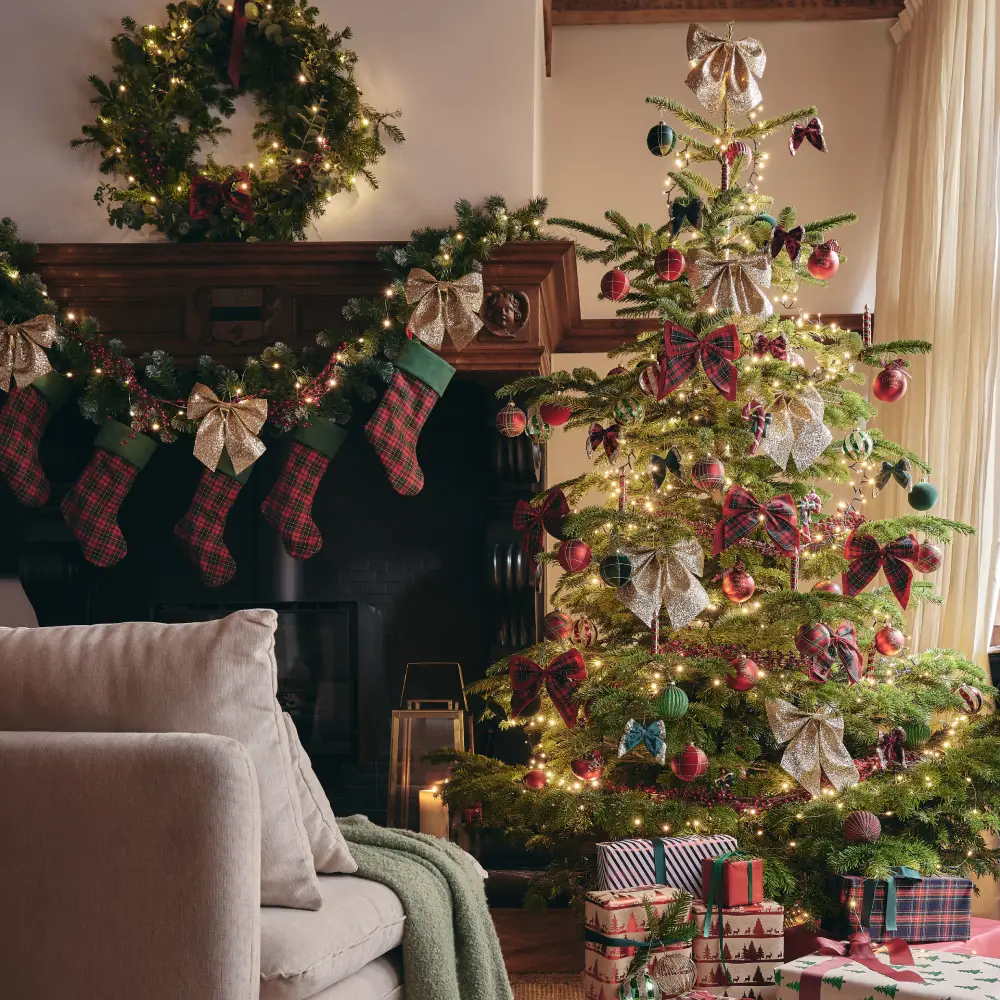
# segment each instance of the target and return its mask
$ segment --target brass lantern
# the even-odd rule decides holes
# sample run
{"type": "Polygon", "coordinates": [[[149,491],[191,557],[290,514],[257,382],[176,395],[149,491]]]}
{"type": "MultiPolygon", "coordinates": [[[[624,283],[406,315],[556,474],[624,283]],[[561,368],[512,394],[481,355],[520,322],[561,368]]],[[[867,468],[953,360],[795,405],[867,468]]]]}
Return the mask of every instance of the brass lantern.
{"type": "Polygon", "coordinates": [[[388,826],[448,837],[450,825],[447,807],[437,794],[439,784],[448,777],[448,765],[432,764],[422,758],[431,751],[442,748],[473,749],[472,719],[468,712],[461,665],[456,662],[413,662],[406,665],[400,708],[392,712],[388,813],[388,826]]]}

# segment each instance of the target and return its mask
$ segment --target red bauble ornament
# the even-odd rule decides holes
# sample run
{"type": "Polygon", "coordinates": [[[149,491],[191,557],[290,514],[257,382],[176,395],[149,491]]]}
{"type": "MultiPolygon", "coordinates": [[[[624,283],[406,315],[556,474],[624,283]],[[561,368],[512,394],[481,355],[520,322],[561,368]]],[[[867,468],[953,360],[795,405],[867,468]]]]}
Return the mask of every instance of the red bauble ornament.
{"type": "Polygon", "coordinates": [[[815,592],[820,593],[826,593],[834,595],[843,595],[842,586],[837,582],[829,580],[822,580],[815,583],[811,589],[815,592]]]}
{"type": "Polygon", "coordinates": [[[903,366],[890,364],[877,374],[873,381],[872,390],[877,399],[883,402],[891,403],[899,400],[907,391],[909,379],[903,366]]]}
{"type": "Polygon", "coordinates": [[[722,576],[721,589],[728,600],[734,603],[742,603],[750,599],[755,591],[755,582],[753,578],[745,569],[741,563],[737,563],[735,566],[725,571],[722,576]]]}
{"type": "Polygon", "coordinates": [[[574,644],[586,648],[590,648],[596,643],[599,634],[597,626],[586,616],[580,616],[573,625],[572,634],[574,644]]]}
{"type": "Polygon", "coordinates": [[[984,701],[982,692],[976,687],[967,683],[963,683],[957,688],[957,693],[962,699],[969,714],[977,714],[982,709],[984,701]]]}
{"type": "Polygon", "coordinates": [[[529,771],[524,775],[522,780],[524,785],[530,789],[539,790],[547,785],[548,780],[545,770],[535,768],[529,771]]]}
{"type": "Polygon", "coordinates": [[[658,362],[652,362],[644,368],[640,374],[639,381],[639,386],[642,392],[648,396],[653,397],[657,396],[659,389],[660,366],[658,362]]]}
{"type": "Polygon", "coordinates": [[[829,240],[813,249],[807,263],[807,269],[812,276],[819,279],[827,279],[833,276],[838,270],[840,261],[839,256],[840,245],[834,240],[829,240]]]}
{"type": "Polygon", "coordinates": [[[483,819],[483,809],[481,801],[465,807],[461,808],[461,817],[462,823],[466,826],[481,824],[483,819]]]}
{"type": "Polygon", "coordinates": [[[618,268],[614,268],[606,273],[601,280],[601,292],[605,297],[614,301],[620,301],[627,295],[630,289],[630,280],[627,274],[618,268]]]}
{"type": "Polygon", "coordinates": [[[669,248],[659,252],[654,261],[654,268],[658,277],[665,281],[675,281],[683,274],[686,264],[685,258],[679,249],[669,248]]]}
{"type": "Polygon", "coordinates": [[[733,690],[740,692],[746,692],[754,687],[759,677],[759,668],[753,660],[745,656],[739,656],[730,661],[729,667],[731,672],[726,675],[726,683],[733,690]]]}
{"type": "Polygon", "coordinates": [[[559,564],[568,572],[580,572],[586,569],[591,562],[592,554],[590,546],[581,540],[573,539],[560,543],[557,558],[559,564]]]}
{"type": "Polygon", "coordinates": [[[864,810],[850,812],[843,824],[843,839],[849,843],[874,843],[881,837],[881,825],[877,816],[871,812],[864,810]]]}
{"type": "Polygon", "coordinates": [[[722,462],[713,456],[696,461],[691,471],[691,479],[693,484],[700,489],[709,491],[716,489],[721,489],[725,482],[725,468],[722,462]]]}
{"type": "Polygon", "coordinates": [[[570,767],[576,777],[584,781],[590,781],[599,779],[603,773],[605,765],[605,760],[602,754],[596,750],[587,753],[582,757],[571,761],[570,767]]]}
{"type": "Polygon", "coordinates": [[[877,631],[875,635],[875,646],[878,652],[884,656],[891,657],[898,655],[904,649],[906,641],[904,634],[897,628],[887,625],[877,631]]]}
{"type": "Polygon", "coordinates": [[[567,405],[552,403],[542,403],[539,408],[539,413],[542,419],[549,425],[554,427],[564,425],[570,419],[571,413],[571,408],[567,405]]]}
{"type": "Polygon", "coordinates": [[[693,744],[689,744],[685,749],[671,760],[671,770],[678,779],[688,782],[693,781],[706,773],[709,763],[707,755],[698,747],[693,744]]]}
{"type": "Polygon", "coordinates": [[[496,427],[503,435],[511,438],[516,437],[523,433],[527,425],[527,415],[512,400],[496,415],[496,427]]]}
{"type": "Polygon", "coordinates": [[[927,573],[934,572],[941,567],[943,559],[943,552],[940,547],[932,543],[924,543],[919,546],[917,557],[913,564],[915,569],[921,573],[927,573]]]}
{"type": "Polygon", "coordinates": [[[563,641],[569,637],[573,628],[573,618],[567,613],[555,609],[544,616],[542,624],[543,637],[550,641],[563,641]]]}

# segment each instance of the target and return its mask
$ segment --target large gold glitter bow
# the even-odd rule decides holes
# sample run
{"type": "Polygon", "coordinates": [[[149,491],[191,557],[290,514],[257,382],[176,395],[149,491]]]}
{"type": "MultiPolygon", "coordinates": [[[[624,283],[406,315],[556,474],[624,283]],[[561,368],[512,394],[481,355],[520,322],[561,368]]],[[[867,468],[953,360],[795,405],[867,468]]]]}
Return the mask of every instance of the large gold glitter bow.
{"type": "Polygon", "coordinates": [[[0,389],[7,391],[13,378],[18,388],[24,388],[52,369],[44,349],[52,346],[56,336],[56,321],[53,315],[43,314],[21,323],[7,324],[0,320],[0,389]]]}
{"type": "Polygon", "coordinates": [[[749,316],[770,316],[773,310],[771,302],[763,290],[771,286],[771,257],[765,249],[744,257],[729,259],[716,258],[706,249],[694,249],[689,256],[688,263],[689,280],[692,286],[703,291],[699,304],[701,308],[714,308],[718,311],[729,310],[749,316]]]}
{"type": "Polygon", "coordinates": [[[708,596],[698,579],[705,569],[703,552],[697,540],[689,539],[676,543],[667,549],[645,549],[626,552],[632,563],[633,571],[630,581],[616,591],[619,600],[641,620],[650,627],[661,606],[666,607],[672,628],[683,628],[690,624],[709,604],[708,596]]]}
{"type": "Polygon", "coordinates": [[[783,699],[770,699],[765,703],[770,726],[778,743],[789,743],[781,760],[781,767],[814,796],[821,794],[821,780],[823,773],[838,791],[860,783],[860,775],[843,743],[844,721],[830,705],[821,706],[814,712],[804,712],[783,699]]]}
{"type": "Polygon", "coordinates": [[[759,447],[759,453],[769,455],[782,470],[786,469],[789,457],[793,459],[797,469],[802,472],[820,456],[832,440],[832,433],[823,422],[825,407],[822,397],[815,388],[807,387],[798,397],[781,399],[775,403],[772,412],[772,421],[759,447]]]}
{"type": "Polygon", "coordinates": [[[690,24],[687,37],[687,55],[693,67],[687,76],[686,83],[703,105],[713,112],[719,111],[725,98],[731,111],[748,112],[762,102],[762,96],[757,81],[763,74],[766,63],[766,55],[760,42],[752,38],[745,38],[735,42],[720,37],[699,24],[690,24]]]}
{"type": "Polygon", "coordinates": [[[224,448],[228,454],[235,472],[239,474],[255,462],[266,450],[258,435],[267,418],[267,400],[262,398],[247,398],[229,402],[220,400],[211,389],[200,383],[195,383],[188,400],[187,411],[189,418],[199,422],[194,445],[194,455],[208,468],[215,472],[224,448]]]}
{"type": "Polygon", "coordinates": [[[406,303],[415,306],[408,323],[410,331],[422,341],[436,350],[440,350],[446,330],[456,349],[461,350],[474,339],[484,323],[477,314],[483,303],[483,279],[481,273],[466,274],[454,281],[439,281],[425,269],[415,268],[409,272],[405,284],[406,303]]]}

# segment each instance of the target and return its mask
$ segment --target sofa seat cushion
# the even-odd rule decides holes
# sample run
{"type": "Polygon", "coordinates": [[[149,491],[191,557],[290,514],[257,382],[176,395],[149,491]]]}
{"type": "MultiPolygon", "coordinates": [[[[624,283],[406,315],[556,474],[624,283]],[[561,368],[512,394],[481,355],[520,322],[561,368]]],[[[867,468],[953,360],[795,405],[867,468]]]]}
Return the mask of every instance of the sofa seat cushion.
{"type": "Polygon", "coordinates": [[[261,908],[261,1000],[307,1000],[326,988],[347,978],[374,960],[401,946],[405,915],[399,898],[386,886],[349,875],[319,875],[318,879],[324,904],[318,911],[310,911],[271,907],[261,908]]]}

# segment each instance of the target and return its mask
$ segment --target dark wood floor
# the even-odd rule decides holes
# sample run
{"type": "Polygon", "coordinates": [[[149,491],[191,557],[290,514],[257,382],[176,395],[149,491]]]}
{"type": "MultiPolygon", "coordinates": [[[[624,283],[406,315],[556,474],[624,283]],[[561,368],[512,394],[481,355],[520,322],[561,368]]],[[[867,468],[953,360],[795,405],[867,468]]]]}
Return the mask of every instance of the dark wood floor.
{"type": "Polygon", "coordinates": [[[491,912],[509,973],[573,973],[583,970],[584,953],[581,923],[577,914],[568,909],[551,909],[543,914],[516,908],[493,908],[491,912]]]}

